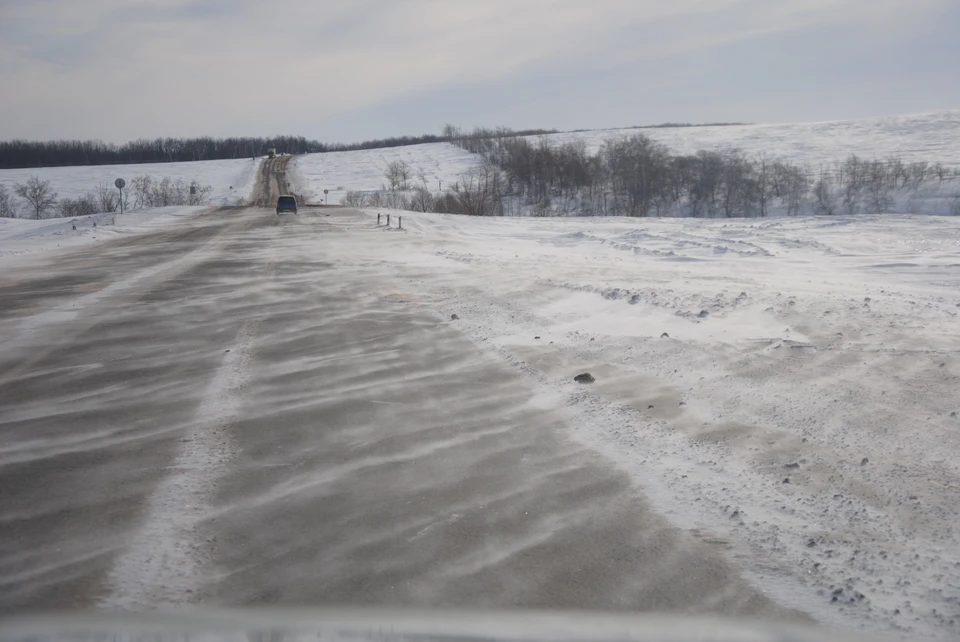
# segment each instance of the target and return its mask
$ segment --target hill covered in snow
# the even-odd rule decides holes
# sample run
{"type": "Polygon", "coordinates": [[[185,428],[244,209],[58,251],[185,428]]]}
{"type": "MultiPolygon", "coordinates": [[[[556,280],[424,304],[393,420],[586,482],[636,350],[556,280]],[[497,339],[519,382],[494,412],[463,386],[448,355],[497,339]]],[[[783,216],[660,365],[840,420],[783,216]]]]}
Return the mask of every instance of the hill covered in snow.
{"type": "Polygon", "coordinates": [[[309,200],[318,200],[324,189],[329,189],[328,202],[340,202],[350,191],[367,194],[373,202],[348,198],[348,204],[470,214],[611,215],[726,217],[854,213],[902,213],[951,214],[960,212],[960,110],[916,115],[815,123],[596,130],[500,139],[462,137],[456,144],[438,143],[391,149],[307,155],[294,158],[291,174],[294,186],[309,200]],[[472,209],[462,191],[484,191],[484,202],[495,201],[495,206],[479,211],[472,209]],[[389,184],[389,167],[398,163],[406,167],[410,177],[399,187],[389,184]],[[405,200],[416,189],[430,191],[431,197],[405,200]],[[654,145],[637,142],[640,135],[654,145]]]}

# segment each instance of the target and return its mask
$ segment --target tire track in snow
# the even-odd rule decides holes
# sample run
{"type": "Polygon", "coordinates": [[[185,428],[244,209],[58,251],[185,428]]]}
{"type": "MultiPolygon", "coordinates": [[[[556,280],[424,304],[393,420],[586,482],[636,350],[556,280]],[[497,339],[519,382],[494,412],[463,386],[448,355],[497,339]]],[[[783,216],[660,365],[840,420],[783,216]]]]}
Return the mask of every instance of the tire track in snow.
{"type": "Polygon", "coordinates": [[[219,477],[236,454],[229,438],[229,429],[237,414],[242,391],[245,387],[259,321],[253,320],[244,323],[205,392],[194,422],[181,442],[181,449],[171,465],[172,474],[161,481],[147,501],[142,525],[127,548],[115,561],[106,579],[107,594],[100,599],[98,606],[105,609],[138,609],[177,606],[198,600],[205,565],[212,553],[213,543],[202,539],[199,525],[208,516],[210,503],[219,477]]]}

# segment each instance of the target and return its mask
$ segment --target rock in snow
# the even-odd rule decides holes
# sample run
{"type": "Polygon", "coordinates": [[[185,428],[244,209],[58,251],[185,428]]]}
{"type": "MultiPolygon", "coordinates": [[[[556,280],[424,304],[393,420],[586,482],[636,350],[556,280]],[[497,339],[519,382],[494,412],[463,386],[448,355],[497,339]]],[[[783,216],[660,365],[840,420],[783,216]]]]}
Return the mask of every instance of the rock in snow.
{"type": "Polygon", "coordinates": [[[578,383],[585,384],[591,384],[595,382],[595,378],[591,374],[587,373],[583,373],[574,377],[574,381],[578,383]]]}

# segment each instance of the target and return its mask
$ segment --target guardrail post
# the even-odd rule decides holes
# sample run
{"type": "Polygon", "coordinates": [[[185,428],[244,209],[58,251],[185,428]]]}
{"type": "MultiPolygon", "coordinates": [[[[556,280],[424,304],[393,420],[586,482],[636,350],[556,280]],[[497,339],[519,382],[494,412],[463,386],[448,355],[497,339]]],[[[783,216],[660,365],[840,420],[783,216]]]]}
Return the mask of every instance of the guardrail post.
{"type": "Polygon", "coordinates": [[[390,224],[391,214],[387,214],[387,225],[389,228],[390,224]]]}
{"type": "Polygon", "coordinates": [[[401,229],[402,229],[402,216],[398,216],[398,228],[401,229]]]}
{"type": "Polygon", "coordinates": [[[379,226],[381,223],[381,215],[382,214],[378,213],[377,225],[379,226]]]}

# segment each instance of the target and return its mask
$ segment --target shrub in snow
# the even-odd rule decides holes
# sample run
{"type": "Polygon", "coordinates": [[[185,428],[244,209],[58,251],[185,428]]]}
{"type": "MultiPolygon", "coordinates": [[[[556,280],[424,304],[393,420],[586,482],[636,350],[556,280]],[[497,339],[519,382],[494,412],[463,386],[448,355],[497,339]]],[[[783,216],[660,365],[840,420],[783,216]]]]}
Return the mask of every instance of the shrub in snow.
{"type": "Polygon", "coordinates": [[[74,199],[61,199],[58,204],[58,215],[61,217],[79,217],[92,215],[100,212],[99,204],[96,197],[89,193],[85,195],[74,199]]]}
{"type": "Polygon", "coordinates": [[[15,203],[11,195],[4,185],[0,185],[0,218],[17,218],[17,211],[15,203]]]}
{"type": "Polygon", "coordinates": [[[369,207],[369,199],[366,193],[361,191],[347,191],[346,195],[341,199],[340,204],[347,207],[360,208],[369,207]]]}

